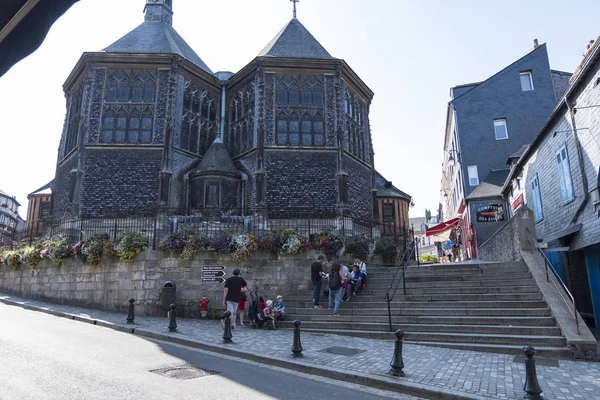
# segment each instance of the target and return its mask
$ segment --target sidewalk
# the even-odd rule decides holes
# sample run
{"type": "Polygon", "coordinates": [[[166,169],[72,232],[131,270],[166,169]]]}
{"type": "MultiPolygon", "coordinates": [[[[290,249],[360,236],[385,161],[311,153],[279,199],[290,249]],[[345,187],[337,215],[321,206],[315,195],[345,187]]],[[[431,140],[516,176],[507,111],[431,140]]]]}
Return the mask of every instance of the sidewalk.
{"type": "MultiPolygon", "coordinates": [[[[386,375],[393,355],[394,343],[390,341],[357,338],[326,334],[302,334],[303,358],[291,358],[291,350],[293,335],[292,330],[269,331],[265,329],[237,328],[232,332],[234,343],[226,344],[222,342],[222,327],[218,321],[177,319],[178,333],[168,333],[168,318],[135,316],[135,324],[126,324],[126,313],[122,314],[30,300],[0,293],[0,302],[103,326],[141,336],[168,341],[316,375],[362,384],[368,386],[401,392],[420,397],[442,399],[522,399],[524,394],[522,390],[525,377],[525,368],[523,362],[513,363],[513,356],[404,344],[403,351],[405,377],[396,378],[386,375]],[[351,356],[331,354],[325,350],[332,347],[341,347],[363,350],[359,353],[351,356]]],[[[545,399],[600,399],[600,364],[560,360],[560,367],[551,367],[537,363],[537,375],[545,399]]]]}

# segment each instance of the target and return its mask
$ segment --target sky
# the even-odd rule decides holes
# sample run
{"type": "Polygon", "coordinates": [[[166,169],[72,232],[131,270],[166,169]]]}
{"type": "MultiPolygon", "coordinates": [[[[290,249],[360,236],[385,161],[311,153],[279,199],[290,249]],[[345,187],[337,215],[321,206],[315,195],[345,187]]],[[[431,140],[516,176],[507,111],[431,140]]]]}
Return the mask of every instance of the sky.
{"type": "MultiPolygon", "coordinates": [[[[586,44],[600,34],[600,1],[509,0],[299,0],[297,17],[333,57],[344,59],[374,92],[370,118],[376,169],[396,186],[413,197],[414,206],[410,211],[410,217],[424,216],[426,208],[436,212],[440,196],[445,120],[450,88],[456,85],[484,80],[531,51],[534,38],[547,45],[552,69],[573,72],[581,61],[586,44]]],[[[54,24],[40,48],[0,78],[0,189],[16,197],[21,204],[20,214],[25,219],[28,195],[54,178],[57,153],[65,115],[65,100],[62,85],[84,51],[100,51],[143,22],[144,0],[80,0],[54,24]]],[[[292,3],[288,0],[173,0],[174,27],[212,70],[237,72],[252,60],[292,17],[292,3]]]]}

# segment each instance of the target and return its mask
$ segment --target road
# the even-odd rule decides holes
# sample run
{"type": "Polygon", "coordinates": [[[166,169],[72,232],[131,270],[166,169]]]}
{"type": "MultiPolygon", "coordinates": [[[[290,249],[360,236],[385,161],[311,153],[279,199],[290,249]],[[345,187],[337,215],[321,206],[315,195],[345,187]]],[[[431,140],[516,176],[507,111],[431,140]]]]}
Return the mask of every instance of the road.
{"type": "MultiPolygon", "coordinates": [[[[155,341],[101,327],[7,305],[0,303],[0,400],[139,399],[147,400],[160,399],[192,400],[229,398],[258,399],[303,399],[334,398],[359,400],[376,399],[418,399],[413,397],[294,372],[159,341],[155,341]],[[152,371],[183,366],[190,367],[189,374],[213,373],[185,380],[162,376],[152,371]]],[[[186,372],[178,369],[170,373],[186,372]]]]}

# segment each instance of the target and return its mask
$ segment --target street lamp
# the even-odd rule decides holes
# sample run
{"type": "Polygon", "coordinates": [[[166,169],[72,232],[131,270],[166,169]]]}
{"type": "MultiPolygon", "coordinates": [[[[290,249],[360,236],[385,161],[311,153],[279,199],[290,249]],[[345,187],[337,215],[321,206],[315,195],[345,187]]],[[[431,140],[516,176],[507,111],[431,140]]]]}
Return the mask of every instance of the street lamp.
{"type": "Polygon", "coordinates": [[[460,156],[458,150],[452,149],[448,151],[449,155],[448,162],[449,164],[454,165],[456,161],[460,162],[460,156]],[[454,157],[452,153],[456,153],[456,158],[454,157]]]}

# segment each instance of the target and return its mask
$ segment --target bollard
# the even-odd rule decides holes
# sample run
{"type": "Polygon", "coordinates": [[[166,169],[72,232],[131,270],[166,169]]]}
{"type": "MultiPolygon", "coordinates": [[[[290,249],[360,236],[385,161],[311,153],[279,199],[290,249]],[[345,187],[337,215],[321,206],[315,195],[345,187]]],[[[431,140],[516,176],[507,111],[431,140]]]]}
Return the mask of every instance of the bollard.
{"type": "Polygon", "coordinates": [[[301,323],[297,318],[293,323],[295,327],[294,330],[294,335],[292,349],[292,356],[295,357],[303,357],[302,353],[303,349],[301,344],[300,335],[300,327],[301,323]]]}
{"type": "Polygon", "coordinates": [[[135,299],[131,298],[129,300],[129,306],[128,315],[126,320],[128,324],[130,324],[134,323],[134,305],[135,299]]]}
{"type": "Polygon", "coordinates": [[[176,308],[176,304],[172,304],[170,305],[169,318],[169,324],[168,328],[170,332],[177,332],[176,315],[176,311],[175,313],[176,308]]]}
{"type": "Polygon", "coordinates": [[[402,357],[402,339],[404,335],[404,331],[400,329],[395,331],[395,335],[397,339],[395,345],[394,353],[392,362],[390,364],[391,368],[388,373],[394,376],[398,376],[403,377],[405,372],[403,371],[404,365],[402,357]]]}
{"type": "Polygon", "coordinates": [[[533,357],[535,352],[534,348],[530,346],[527,346],[522,349],[524,353],[527,358],[525,361],[526,378],[525,383],[523,389],[525,393],[525,399],[534,400],[543,400],[543,397],[541,395],[542,391],[539,385],[536,372],[535,361],[533,357]]]}
{"type": "Polygon", "coordinates": [[[231,321],[230,322],[231,312],[227,310],[224,314],[224,321],[225,321],[224,325],[223,342],[226,343],[230,343],[232,342],[231,321]]]}

